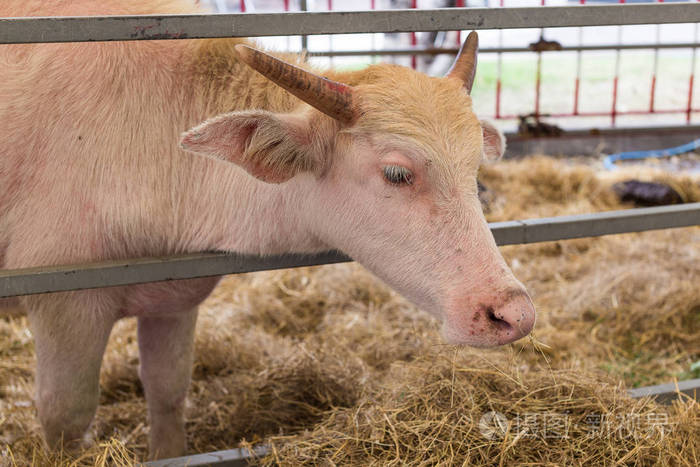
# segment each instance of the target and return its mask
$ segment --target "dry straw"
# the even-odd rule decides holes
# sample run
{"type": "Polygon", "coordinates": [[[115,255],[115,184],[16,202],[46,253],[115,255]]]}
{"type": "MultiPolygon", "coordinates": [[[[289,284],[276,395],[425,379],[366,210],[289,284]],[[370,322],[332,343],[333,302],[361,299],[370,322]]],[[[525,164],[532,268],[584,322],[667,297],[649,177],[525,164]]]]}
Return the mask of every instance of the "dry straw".
{"type": "MultiPolygon", "coordinates": [[[[194,453],[268,442],[274,449],[264,463],[335,465],[547,465],[700,465],[700,406],[687,398],[669,407],[627,398],[625,388],[693,377],[689,366],[700,358],[700,228],[683,229],[501,248],[507,261],[528,288],[539,312],[534,338],[495,350],[458,349],[442,343],[435,323],[356,264],[347,264],[228,277],[202,307],[196,337],[196,359],[188,405],[188,443],[194,453]]],[[[101,404],[91,429],[92,443],[80,453],[48,452],[43,446],[33,404],[33,346],[24,316],[0,318],[0,466],[53,465],[67,466],[130,465],[145,458],[147,442],[146,411],[139,376],[134,320],[118,322],[109,342],[101,378],[101,404]]],[[[489,221],[622,209],[609,187],[631,173],[601,174],[592,168],[543,157],[499,164],[483,169],[480,179],[489,189],[489,221]]],[[[700,201],[697,180],[633,168],[635,176],[672,183],[687,201],[700,201]]]]}
{"type": "Polygon", "coordinates": [[[604,375],[564,370],[548,372],[518,372],[513,370],[513,361],[493,364],[467,352],[451,358],[445,353],[398,367],[387,377],[396,382],[388,389],[379,389],[353,407],[335,410],[321,423],[308,432],[290,437],[272,438],[273,452],[264,460],[267,465],[321,464],[326,465],[403,465],[407,463],[418,466],[449,465],[653,465],[696,465],[700,455],[697,437],[700,420],[697,408],[693,403],[679,403],[668,409],[659,407],[648,400],[630,400],[621,388],[604,375]]]}

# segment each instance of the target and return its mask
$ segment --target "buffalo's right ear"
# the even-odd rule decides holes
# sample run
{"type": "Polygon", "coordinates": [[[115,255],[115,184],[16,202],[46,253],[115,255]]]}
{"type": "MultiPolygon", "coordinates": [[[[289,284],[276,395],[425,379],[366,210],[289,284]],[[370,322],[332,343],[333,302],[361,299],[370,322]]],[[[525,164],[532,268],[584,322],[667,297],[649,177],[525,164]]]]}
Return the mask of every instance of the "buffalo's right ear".
{"type": "Polygon", "coordinates": [[[492,162],[501,158],[505,152],[506,142],[504,135],[494,124],[487,120],[481,120],[480,123],[482,128],[483,138],[483,160],[487,162],[492,162]]]}
{"type": "Polygon", "coordinates": [[[314,170],[320,163],[320,158],[313,140],[314,136],[308,117],[302,114],[273,113],[265,111],[246,111],[224,114],[211,119],[183,134],[180,145],[183,149],[237,164],[253,176],[268,183],[281,183],[287,181],[299,172],[314,170]]]}

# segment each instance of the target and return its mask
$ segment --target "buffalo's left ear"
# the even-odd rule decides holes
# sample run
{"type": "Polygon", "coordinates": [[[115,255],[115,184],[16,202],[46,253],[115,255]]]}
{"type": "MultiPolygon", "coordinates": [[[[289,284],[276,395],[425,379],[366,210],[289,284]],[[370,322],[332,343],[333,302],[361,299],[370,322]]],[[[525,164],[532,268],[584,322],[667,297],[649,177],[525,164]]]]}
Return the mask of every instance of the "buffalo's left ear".
{"type": "Polygon", "coordinates": [[[504,154],[506,146],[506,142],[503,133],[488,120],[480,120],[483,136],[483,160],[491,162],[500,159],[504,154]]]}

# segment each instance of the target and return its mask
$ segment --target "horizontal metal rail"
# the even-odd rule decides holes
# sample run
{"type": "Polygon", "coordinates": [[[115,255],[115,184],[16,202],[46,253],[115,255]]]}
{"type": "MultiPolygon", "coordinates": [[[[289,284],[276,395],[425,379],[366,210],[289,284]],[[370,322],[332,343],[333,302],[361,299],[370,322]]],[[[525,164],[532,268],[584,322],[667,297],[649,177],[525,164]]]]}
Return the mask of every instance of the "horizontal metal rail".
{"type": "Polygon", "coordinates": [[[625,5],[529,7],[511,8],[453,8],[426,10],[388,10],[246,14],[223,14],[62,17],[0,18],[0,44],[17,43],[117,41],[202,38],[363,33],[385,33],[421,31],[554,27],[621,25],[700,22],[700,8],[695,4],[631,4],[625,5]]]}
{"type": "Polygon", "coordinates": [[[265,456],[269,450],[266,446],[259,446],[253,449],[253,453],[246,449],[237,449],[225,450],[193,455],[148,462],[144,464],[144,467],[203,467],[207,466],[228,467],[246,467],[253,464],[254,458],[265,456]]]}
{"type": "Polygon", "coordinates": [[[652,386],[637,388],[628,390],[629,397],[636,398],[650,397],[662,404],[670,404],[675,400],[686,397],[700,402],[700,379],[693,379],[682,381],[652,386]]]}
{"type": "Polygon", "coordinates": [[[669,148],[682,145],[697,138],[700,133],[700,125],[688,125],[676,126],[667,125],[651,127],[626,127],[580,130],[567,129],[560,136],[536,137],[514,133],[505,133],[508,151],[505,157],[514,158],[536,154],[545,154],[573,156],[598,153],[611,154],[636,150],[640,148],[669,148]]]}
{"type": "MultiPolygon", "coordinates": [[[[90,264],[31,268],[11,270],[0,270],[0,298],[32,294],[128,285],[133,284],[203,277],[351,261],[348,257],[339,252],[329,252],[316,255],[289,255],[264,257],[218,253],[204,253],[162,258],[147,258],[112,261],[90,264]]],[[[498,245],[521,244],[670,228],[700,225],[700,203],[606,212],[591,214],[491,223],[490,227],[498,245]]]]}
{"type": "MultiPolygon", "coordinates": [[[[669,49],[691,49],[700,47],[700,43],[693,42],[691,43],[633,44],[624,44],[620,45],[612,44],[581,46],[564,46],[560,48],[537,51],[527,47],[511,47],[479,48],[479,54],[510,53],[565,52],[613,50],[646,50],[669,49]]],[[[459,47],[454,47],[412,47],[377,49],[339,50],[327,50],[309,51],[309,55],[314,56],[334,57],[375,55],[380,56],[443,55],[457,55],[459,47]]]]}
{"type": "MultiPolygon", "coordinates": [[[[657,115],[684,114],[688,112],[700,112],[700,108],[693,108],[690,109],[686,108],[664,109],[644,110],[629,110],[625,111],[617,110],[614,115],[618,116],[643,115],[657,115]]],[[[609,117],[613,114],[609,111],[580,111],[576,113],[564,112],[547,112],[539,115],[541,116],[555,118],[566,117],[609,117]]],[[[501,113],[497,118],[504,119],[518,119],[522,114],[505,114],[501,113]]]]}
{"type": "MultiPolygon", "coordinates": [[[[206,466],[227,467],[246,467],[250,465],[255,465],[255,458],[265,456],[270,450],[265,446],[254,447],[255,455],[245,449],[238,449],[226,450],[149,462],[143,467],[202,467],[206,466]]],[[[670,404],[675,400],[687,397],[700,402],[700,379],[683,381],[627,390],[631,398],[651,397],[661,404],[670,404]]]]}
{"type": "Polygon", "coordinates": [[[680,205],[612,211],[599,213],[513,221],[499,222],[489,224],[498,245],[526,244],[567,239],[602,236],[607,235],[700,225],[700,202],[680,205]]]}

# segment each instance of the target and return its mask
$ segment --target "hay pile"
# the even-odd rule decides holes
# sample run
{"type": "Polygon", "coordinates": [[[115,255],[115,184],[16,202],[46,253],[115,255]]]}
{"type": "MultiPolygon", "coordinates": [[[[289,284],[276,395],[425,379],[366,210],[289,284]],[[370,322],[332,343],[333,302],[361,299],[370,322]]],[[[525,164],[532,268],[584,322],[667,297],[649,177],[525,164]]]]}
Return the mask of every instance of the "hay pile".
{"type": "Polygon", "coordinates": [[[355,407],[335,410],[314,429],[301,435],[272,439],[272,453],[264,460],[266,465],[291,465],[312,464],[335,465],[423,465],[610,465],[621,462],[627,465],[650,465],[658,462],[664,465],[697,465],[699,458],[697,434],[700,414],[696,407],[682,403],[662,409],[647,400],[630,400],[620,386],[604,376],[561,370],[547,373],[513,371],[512,361],[495,364],[475,355],[456,352],[452,357],[443,354],[396,367],[389,376],[394,383],[390,388],[378,390],[355,407]]]}
{"type": "MultiPolygon", "coordinates": [[[[667,465],[700,465],[700,405],[687,399],[669,408],[627,398],[623,388],[697,377],[689,367],[700,355],[700,227],[502,248],[505,258],[530,291],[539,313],[534,339],[493,350],[460,349],[442,344],[434,322],[355,264],[258,273],[226,278],[202,308],[196,336],[196,359],[188,406],[188,439],[191,453],[225,449],[248,443],[272,443],[273,454],[263,462],[367,465],[388,463],[506,465],[521,463],[667,465]]],[[[24,317],[0,318],[0,465],[128,465],[145,457],[147,434],[145,404],[137,374],[138,356],[133,319],[119,322],[112,335],[103,366],[101,404],[91,431],[96,443],[77,457],[43,450],[33,404],[33,348],[24,317]]],[[[489,221],[597,211],[622,208],[609,187],[626,174],[601,174],[590,168],[544,157],[486,167],[480,178],[489,189],[489,221]]],[[[671,181],[688,201],[700,201],[700,189],[695,180],[647,171],[643,178],[671,181]]]]}

